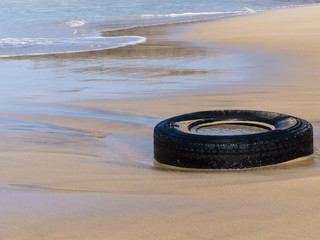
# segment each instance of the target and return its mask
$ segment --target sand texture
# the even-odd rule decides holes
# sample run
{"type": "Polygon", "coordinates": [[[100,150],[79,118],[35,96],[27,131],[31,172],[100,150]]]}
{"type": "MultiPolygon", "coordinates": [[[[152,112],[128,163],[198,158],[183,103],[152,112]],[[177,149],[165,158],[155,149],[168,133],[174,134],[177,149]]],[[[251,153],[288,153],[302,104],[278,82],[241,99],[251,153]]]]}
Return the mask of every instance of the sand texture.
{"type": "Polygon", "coordinates": [[[311,7],[300,7],[288,9],[284,9],[263,13],[248,17],[242,17],[227,21],[223,21],[213,24],[209,23],[198,26],[190,33],[189,37],[209,41],[213,43],[222,44],[226,44],[257,48],[271,51],[284,52],[291,55],[293,54],[298,55],[305,56],[309,58],[314,57],[318,58],[320,54],[320,50],[318,46],[320,39],[320,26],[316,23],[320,21],[319,10],[320,6],[313,6],[311,7]]]}
{"type": "MultiPolygon", "coordinates": [[[[0,240],[21,239],[25,240],[46,239],[154,239],[191,239],[319,239],[320,231],[320,170],[319,166],[320,132],[320,69],[316,63],[320,58],[319,46],[320,6],[313,6],[273,11],[245,17],[235,18],[219,22],[203,23],[193,27],[186,38],[209,43],[226,51],[256,51],[274,57],[275,61],[281,60],[281,67],[269,70],[270,65],[260,66],[256,81],[213,89],[195,90],[193,94],[128,100],[99,100],[68,102],[63,105],[74,108],[89,109],[94,112],[123,116],[127,121],[119,121],[94,117],[57,116],[40,114],[34,115],[1,114],[0,163],[0,240]],[[281,112],[309,120],[314,125],[315,141],[315,154],[303,160],[260,169],[224,172],[202,172],[174,171],[155,167],[153,163],[152,128],[161,119],[184,113],[210,109],[251,109],[281,112]]],[[[246,69],[250,72],[258,69],[246,69]]]]}

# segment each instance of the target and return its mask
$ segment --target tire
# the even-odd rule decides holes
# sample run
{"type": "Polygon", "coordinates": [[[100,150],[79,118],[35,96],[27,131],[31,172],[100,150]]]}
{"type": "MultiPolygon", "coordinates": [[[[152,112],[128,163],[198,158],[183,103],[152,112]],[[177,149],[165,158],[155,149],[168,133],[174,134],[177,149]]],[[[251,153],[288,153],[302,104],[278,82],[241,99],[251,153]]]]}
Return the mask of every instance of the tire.
{"type": "Polygon", "coordinates": [[[301,157],[309,155],[313,153],[313,129],[310,123],[302,119],[287,115],[272,112],[256,111],[234,110],[223,110],[219,111],[211,111],[197,112],[178,116],[167,119],[159,123],[154,129],[154,159],[160,163],[178,167],[202,169],[238,169],[256,167],[280,163],[301,157]],[[264,132],[249,134],[236,134],[227,136],[223,135],[206,135],[197,133],[193,130],[201,129],[203,126],[225,124],[232,124],[230,123],[262,128],[264,132]]]}

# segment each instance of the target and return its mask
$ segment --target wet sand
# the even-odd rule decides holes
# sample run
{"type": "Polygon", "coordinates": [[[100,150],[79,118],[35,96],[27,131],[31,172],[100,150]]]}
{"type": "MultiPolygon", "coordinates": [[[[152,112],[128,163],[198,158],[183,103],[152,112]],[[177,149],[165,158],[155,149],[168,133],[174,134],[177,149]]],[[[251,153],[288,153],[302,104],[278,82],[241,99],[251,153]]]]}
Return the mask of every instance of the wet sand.
{"type": "Polygon", "coordinates": [[[192,94],[127,100],[98,100],[66,102],[60,105],[74,108],[85,109],[102,114],[112,114],[126,117],[125,121],[90,117],[60,116],[37,114],[1,114],[0,149],[1,154],[0,183],[0,239],[217,239],[318,239],[320,232],[318,225],[320,218],[319,163],[320,131],[319,96],[318,92],[320,71],[315,63],[320,58],[317,49],[320,7],[314,6],[274,11],[257,15],[210,23],[203,23],[192,28],[187,38],[212,44],[226,51],[233,51],[239,47],[241,51],[266,51],[269,60],[271,52],[276,60],[283,59],[281,68],[270,72],[270,64],[257,69],[247,69],[261,74],[261,80],[203,90],[195,90],[192,94]],[[253,170],[222,172],[199,172],[177,171],[158,168],[153,165],[152,126],[161,119],[182,113],[210,109],[251,109],[281,112],[303,118],[313,123],[315,132],[315,154],[304,160],[253,170]],[[296,45],[305,46],[301,51],[296,45]]]}

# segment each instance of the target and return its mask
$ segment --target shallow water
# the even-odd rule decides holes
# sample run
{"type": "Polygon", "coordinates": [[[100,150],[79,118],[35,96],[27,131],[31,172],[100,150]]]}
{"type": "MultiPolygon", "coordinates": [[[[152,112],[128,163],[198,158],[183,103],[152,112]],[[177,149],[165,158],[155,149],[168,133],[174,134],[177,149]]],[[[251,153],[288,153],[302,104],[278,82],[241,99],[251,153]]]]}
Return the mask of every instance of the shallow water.
{"type": "Polygon", "coordinates": [[[191,92],[197,89],[213,88],[217,85],[231,84],[252,79],[252,75],[259,71],[256,66],[254,57],[244,53],[230,51],[226,52],[180,41],[175,38],[167,39],[167,31],[157,25],[197,21],[249,14],[268,9],[304,4],[313,4],[317,1],[236,1],[218,1],[200,0],[195,5],[193,1],[179,1],[173,0],[168,2],[150,1],[110,1],[58,1],[36,1],[15,0],[0,2],[1,23],[0,28],[0,53],[2,57],[19,55],[21,57],[0,59],[0,68],[2,79],[0,85],[0,111],[17,111],[26,112],[33,108],[45,108],[41,104],[83,99],[106,98],[121,98],[161,95],[171,93],[191,92]],[[257,69],[254,71],[248,71],[244,69],[257,69]],[[48,53],[61,53],[51,55],[48,53]]]}
{"type": "Polygon", "coordinates": [[[143,97],[186,92],[209,87],[228,85],[250,80],[256,72],[246,72],[246,68],[254,68],[256,56],[245,53],[237,52],[227,54],[189,42],[178,40],[174,37],[163,39],[163,32],[165,28],[149,28],[150,32],[143,28],[138,30],[143,34],[147,31],[148,42],[138,45],[110,50],[85,53],[65,54],[50,56],[37,56],[12,59],[0,59],[0,68],[3,77],[0,90],[0,111],[5,112],[24,112],[40,111],[47,108],[47,104],[66,101],[103,98],[108,99],[123,99],[135,97],[143,97]]]}

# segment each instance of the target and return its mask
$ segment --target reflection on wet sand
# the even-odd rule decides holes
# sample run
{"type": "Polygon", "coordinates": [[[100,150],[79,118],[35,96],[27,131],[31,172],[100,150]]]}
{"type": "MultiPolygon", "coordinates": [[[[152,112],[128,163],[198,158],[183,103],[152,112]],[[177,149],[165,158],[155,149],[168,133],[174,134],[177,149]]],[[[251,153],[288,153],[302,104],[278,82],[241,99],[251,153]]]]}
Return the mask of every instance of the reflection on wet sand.
{"type": "MultiPolygon", "coordinates": [[[[15,91],[18,97],[33,102],[28,105],[37,106],[37,101],[49,102],[81,99],[104,98],[114,98],[150,96],[191,91],[195,89],[224,84],[242,79],[243,75],[239,74],[238,78],[228,77],[228,68],[233,69],[232,64],[237,65],[239,56],[230,56],[211,48],[204,47],[192,42],[186,42],[174,36],[164,38],[163,33],[178,26],[172,26],[163,26],[129,29],[123,32],[106,32],[102,35],[138,34],[147,38],[146,43],[101,51],[66,54],[58,54],[2,59],[3,73],[12,84],[8,89],[3,88],[0,97],[3,103],[12,101],[5,93],[15,91]],[[15,85],[20,85],[23,90],[13,89],[15,85]],[[27,76],[28,80],[22,81],[27,76]],[[19,67],[19,71],[13,70],[19,67]]],[[[245,65],[251,64],[248,57],[245,61],[240,62],[245,65]]]]}

